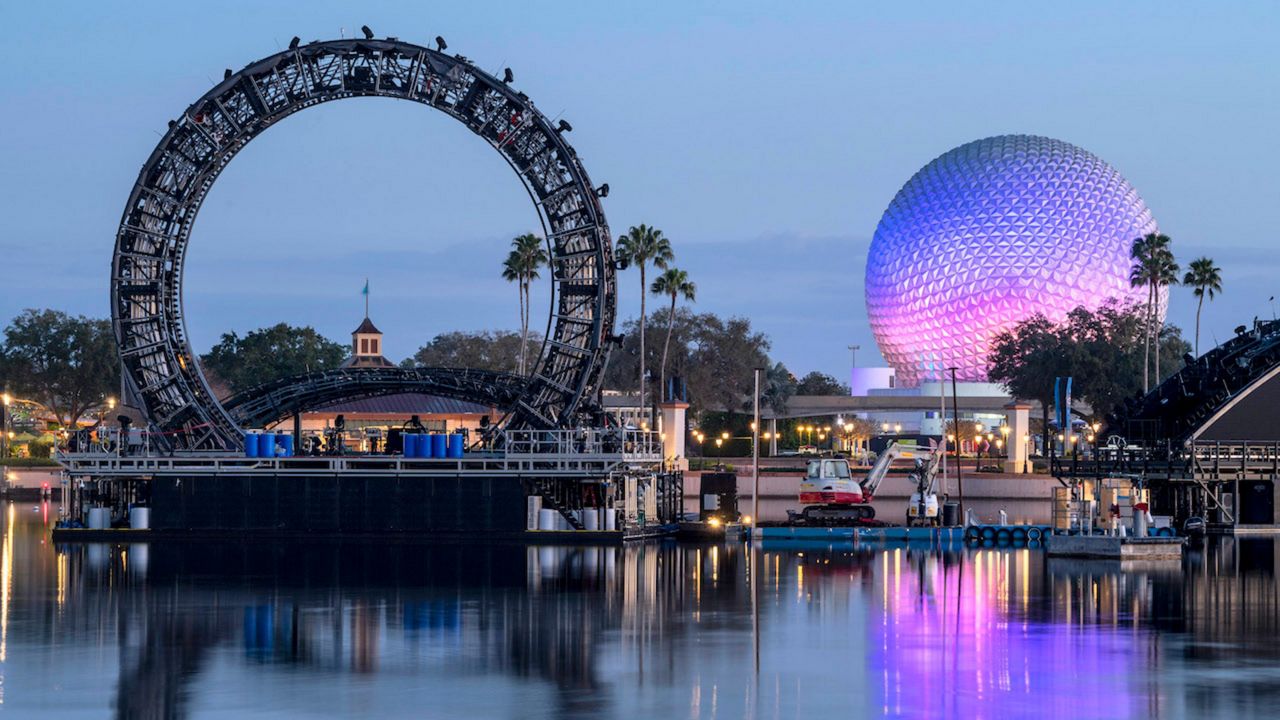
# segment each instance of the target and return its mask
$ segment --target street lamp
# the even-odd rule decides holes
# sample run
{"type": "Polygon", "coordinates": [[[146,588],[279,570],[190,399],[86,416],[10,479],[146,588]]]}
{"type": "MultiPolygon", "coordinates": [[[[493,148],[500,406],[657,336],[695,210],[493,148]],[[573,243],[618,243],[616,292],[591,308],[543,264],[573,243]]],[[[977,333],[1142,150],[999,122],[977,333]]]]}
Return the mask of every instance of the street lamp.
{"type": "Polygon", "coordinates": [[[0,447],[0,458],[7,458],[9,454],[9,441],[13,436],[13,432],[6,432],[9,422],[9,407],[14,399],[6,390],[0,397],[3,403],[0,407],[0,438],[4,439],[3,447],[0,447]]]}

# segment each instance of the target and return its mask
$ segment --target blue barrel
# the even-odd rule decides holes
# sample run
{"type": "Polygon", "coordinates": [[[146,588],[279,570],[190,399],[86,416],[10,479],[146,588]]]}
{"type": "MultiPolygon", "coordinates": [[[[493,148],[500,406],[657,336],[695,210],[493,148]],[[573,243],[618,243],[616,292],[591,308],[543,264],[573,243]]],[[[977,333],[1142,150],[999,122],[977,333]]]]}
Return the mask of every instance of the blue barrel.
{"type": "Polygon", "coordinates": [[[447,457],[458,459],[462,458],[464,454],[464,448],[463,435],[459,433],[448,434],[447,447],[447,457]]]}
{"type": "Polygon", "coordinates": [[[270,458],[275,457],[275,441],[276,437],[275,433],[263,432],[258,437],[259,443],[258,456],[264,458],[270,458]]]}
{"type": "Polygon", "coordinates": [[[447,437],[443,434],[430,434],[431,452],[430,456],[434,458],[445,458],[447,455],[447,437]]]}
{"type": "Polygon", "coordinates": [[[278,448],[278,454],[282,457],[292,457],[294,453],[294,437],[290,434],[281,433],[276,436],[276,444],[278,448]]]}
{"type": "Polygon", "coordinates": [[[259,456],[259,451],[258,434],[246,432],[244,435],[244,455],[248,458],[255,458],[259,456]]]}
{"type": "Polygon", "coordinates": [[[419,440],[420,436],[416,434],[402,434],[403,446],[403,454],[405,458],[415,458],[420,457],[420,449],[419,440]]]}

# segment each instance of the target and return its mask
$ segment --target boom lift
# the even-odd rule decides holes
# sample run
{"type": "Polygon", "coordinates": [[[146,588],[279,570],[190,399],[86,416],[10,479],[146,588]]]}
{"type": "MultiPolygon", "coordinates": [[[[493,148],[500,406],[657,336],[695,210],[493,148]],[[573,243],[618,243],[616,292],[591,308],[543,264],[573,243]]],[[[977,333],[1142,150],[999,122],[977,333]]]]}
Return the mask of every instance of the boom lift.
{"type": "Polygon", "coordinates": [[[879,485],[886,476],[893,462],[900,459],[911,459],[915,461],[911,475],[916,488],[907,516],[909,522],[924,521],[936,522],[938,513],[934,482],[943,451],[934,441],[929,446],[901,442],[890,445],[882,452],[862,482],[852,478],[847,459],[828,458],[808,460],[806,478],[801,482],[799,500],[805,506],[800,515],[807,523],[824,524],[869,520],[875,518],[875,510],[870,504],[879,485]]]}

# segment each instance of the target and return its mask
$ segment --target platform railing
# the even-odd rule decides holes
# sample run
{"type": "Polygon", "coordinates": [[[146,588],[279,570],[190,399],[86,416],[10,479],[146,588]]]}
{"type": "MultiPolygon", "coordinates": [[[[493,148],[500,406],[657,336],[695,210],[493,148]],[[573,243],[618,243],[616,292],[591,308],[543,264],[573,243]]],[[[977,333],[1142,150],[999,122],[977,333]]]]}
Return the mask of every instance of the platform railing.
{"type": "Polygon", "coordinates": [[[557,472],[572,475],[604,474],[623,467],[652,466],[663,462],[662,436],[657,432],[614,428],[581,428],[572,430],[500,430],[488,443],[477,446],[459,458],[407,458],[402,455],[363,454],[253,458],[231,452],[153,452],[148,446],[132,444],[124,449],[112,436],[103,434],[104,441],[68,442],[57,450],[57,459],[72,474],[120,474],[177,471],[206,473],[271,471],[285,473],[391,472],[409,474],[472,473],[533,473],[557,472]]]}
{"type": "Polygon", "coordinates": [[[582,428],[570,430],[513,430],[500,432],[495,445],[505,457],[531,456],[620,456],[625,460],[661,461],[663,455],[662,436],[658,432],[620,428],[582,428]]]}

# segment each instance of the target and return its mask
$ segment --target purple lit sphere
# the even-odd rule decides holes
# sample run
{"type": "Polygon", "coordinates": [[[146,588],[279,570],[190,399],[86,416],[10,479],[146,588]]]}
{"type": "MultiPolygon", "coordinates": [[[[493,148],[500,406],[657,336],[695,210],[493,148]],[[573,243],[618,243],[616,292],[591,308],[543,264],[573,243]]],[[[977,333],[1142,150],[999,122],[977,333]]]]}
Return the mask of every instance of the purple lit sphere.
{"type": "MultiPolygon", "coordinates": [[[[895,368],[898,386],[913,387],[940,374],[939,368],[956,367],[958,380],[987,382],[987,352],[994,335],[1039,312],[1058,322],[1077,306],[1095,308],[1108,299],[1145,304],[1147,290],[1129,286],[1132,240],[1158,229],[1142,198],[1114,168],[1083,149],[1061,141],[1039,136],[1007,135],[970,142],[941,155],[919,171],[900,189],[879,222],[869,252],[866,273],[866,299],[871,326],[884,358],[895,368]]],[[[1161,293],[1159,314],[1163,317],[1168,292],[1161,293]]]]}

